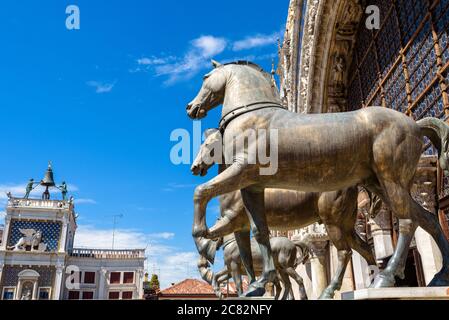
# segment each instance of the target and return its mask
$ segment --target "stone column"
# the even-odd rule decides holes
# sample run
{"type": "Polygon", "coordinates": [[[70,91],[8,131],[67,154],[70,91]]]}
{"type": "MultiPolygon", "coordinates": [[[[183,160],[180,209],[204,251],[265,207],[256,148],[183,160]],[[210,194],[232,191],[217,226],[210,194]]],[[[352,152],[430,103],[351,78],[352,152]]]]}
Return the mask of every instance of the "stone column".
{"type": "Polygon", "coordinates": [[[107,291],[106,289],[108,272],[107,269],[103,268],[101,268],[100,273],[100,277],[98,293],[98,299],[101,300],[105,300],[107,299],[106,295],[107,291]]]}
{"type": "Polygon", "coordinates": [[[64,216],[60,239],[59,251],[60,253],[64,253],[66,249],[66,245],[68,229],[68,222],[66,218],[64,216]]]}
{"type": "MultiPolygon", "coordinates": [[[[421,158],[415,179],[415,183],[412,189],[412,194],[415,200],[419,202],[424,208],[437,216],[437,200],[436,183],[437,178],[436,174],[437,170],[436,163],[436,159],[434,156],[421,158]]],[[[434,276],[442,267],[442,256],[433,238],[426,232],[422,229],[418,228],[415,234],[417,248],[421,256],[422,265],[426,284],[430,282],[434,276]]]]}
{"type": "MultiPolygon", "coordinates": [[[[0,286],[2,286],[2,276],[4,265],[5,267],[4,263],[0,263],[0,286]]],[[[2,298],[1,296],[0,298],[2,298]]]]}
{"type": "Polygon", "coordinates": [[[375,257],[377,260],[381,260],[390,256],[394,254],[394,250],[392,238],[392,233],[391,214],[388,207],[383,203],[382,206],[377,215],[374,219],[370,219],[368,223],[369,223],[371,232],[373,239],[375,251],[375,257]]]}
{"type": "Polygon", "coordinates": [[[328,285],[327,271],[328,241],[329,239],[323,225],[316,224],[309,227],[310,253],[311,274],[313,297],[311,298],[315,299],[319,297],[323,291],[328,285]]]}
{"type": "Polygon", "coordinates": [[[138,274],[136,281],[137,281],[136,286],[137,284],[137,295],[138,295],[137,299],[143,299],[144,293],[143,283],[144,271],[143,269],[139,269],[137,272],[137,276],[138,274]]]}
{"type": "Polygon", "coordinates": [[[22,286],[22,280],[19,279],[18,284],[16,289],[15,300],[21,300],[21,296],[22,286]]]}
{"type": "Polygon", "coordinates": [[[36,281],[38,280],[34,281],[33,286],[33,293],[32,300],[38,300],[38,281],[36,281]]]}
{"type": "Polygon", "coordinates": [[[56,268],[55,282],[54,286],[54,290],[52,296],[53,300],[61,300],[62,298],[62,285],[63,279],[64,267],[61,265],[57,265],[56,268]]]}
{"type": "Polygon", "coordinates": [[[352,262],[354,273],[355,290],[359,290],[367,288],[371,285],[372,280],[370,267],[366,261],[357,251],[353,250],[352,262]]]}
{"type": "Polygon", "coordinates": [[[7,243],[10,230],[11,218],[10,216],[6,216],[5,219],[5,224],[4,228],[3,235],[2,243],[0,247],[0,250],[6,250],[6,249],[8,245],[7,243]]]}

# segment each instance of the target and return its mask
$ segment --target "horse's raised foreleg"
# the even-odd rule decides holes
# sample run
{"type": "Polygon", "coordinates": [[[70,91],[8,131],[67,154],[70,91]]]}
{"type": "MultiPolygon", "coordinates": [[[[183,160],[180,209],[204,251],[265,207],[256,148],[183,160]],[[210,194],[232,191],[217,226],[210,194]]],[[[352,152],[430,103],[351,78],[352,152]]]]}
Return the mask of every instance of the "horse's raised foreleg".
{"type": "Polygon", "coordinates": [[[223,294],[221,290],[221,284],[226,281],[228,281],[231,277],[230,273],[229,273],[227,268],[224,269],[216,274],[214,278],[214,291],[216,295],[220,300],[223,298],[223,294]]]}
{"type": "Polygon", "coordinates": [[[253,263],[251,248],[250,231],[242,231],[240,232],[235,232],[234,234],[237,245],[239,249],[240,255],[241,260],[247,274],[249,283],[253,283],[256,279],[254,270],[253,263]]]}
{"type": "Polygon", "coordinates": [[[266,219],[265,212],[264,190],[263,189],[255,191],[247,189],[243,189],[241,192],[243,201],[249,217],[254,238],[258,242],[263,262],[263,274],[259,280],[251,284],[247,293],[245,295],[249,297],[254,296],[262,296],[265,292],[265,285],[270,282],[275,282],[277,279],[277,275],[272,254],[270,242],[270,235],[266,219]]]}
{"type": "Polygon", "coordinates": [[[220,195],[239,190],[250,185],[251,183],[246,181],[240,176],[244,167],[244,166],[238,163],[234,163],[234,164],[210,181],[197,187],[194,194],[194,222],[192,234],[195,238],[207,236],[206,213],[207,204],[212,199],[220,195]]]}

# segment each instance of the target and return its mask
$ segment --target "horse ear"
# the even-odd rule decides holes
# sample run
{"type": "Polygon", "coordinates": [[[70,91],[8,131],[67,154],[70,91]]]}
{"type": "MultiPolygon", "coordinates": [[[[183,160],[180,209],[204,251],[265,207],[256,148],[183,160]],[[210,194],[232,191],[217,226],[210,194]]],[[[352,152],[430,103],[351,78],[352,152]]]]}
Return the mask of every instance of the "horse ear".
{"type": "Polygon", "coordinates": [[[222,64],[212,59],[211,62],[214,68],[217,68],[221,66],[222,64]]]}
{"type": "Polygon", "coordinates": [[[219,130],[214,128],[215,129],[207,129],[204,133],[205,138],[207,139],[212,135],[217,133],[218,131],[219,133],[219,130]]]}

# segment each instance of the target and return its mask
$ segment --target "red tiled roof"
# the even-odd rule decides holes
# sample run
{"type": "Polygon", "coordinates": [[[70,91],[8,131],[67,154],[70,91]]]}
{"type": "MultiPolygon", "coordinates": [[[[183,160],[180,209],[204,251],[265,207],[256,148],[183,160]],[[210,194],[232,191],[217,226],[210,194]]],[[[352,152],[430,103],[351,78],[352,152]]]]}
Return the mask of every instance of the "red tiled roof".
{"type": "MultiPolygon", "coordinates": [[[[202,280],[194,279],[186,279],[181,282],[161,291],[160,293],[162,296],[165,295],[215,295],[214,291],[212,286],[206,282],[202,280]]],[[[234,282],[229,282],[229,294],[233,295],[237,294],[234,282]]],[[[248,284],[246,277],[245,276],[243,279],[243,288],[247,290],[248,284]]],[[[227,292],[227,287],[223,287],[222,291],[225,295],[227,292]]]]}
{"type": "Polygon", "coordinates": [[[161,291],[162,295],[200,295],[207,295],[214,294],[213,287],[206,282],[201,280],[193,279],[187,279],[166,289],[161,291]]]}

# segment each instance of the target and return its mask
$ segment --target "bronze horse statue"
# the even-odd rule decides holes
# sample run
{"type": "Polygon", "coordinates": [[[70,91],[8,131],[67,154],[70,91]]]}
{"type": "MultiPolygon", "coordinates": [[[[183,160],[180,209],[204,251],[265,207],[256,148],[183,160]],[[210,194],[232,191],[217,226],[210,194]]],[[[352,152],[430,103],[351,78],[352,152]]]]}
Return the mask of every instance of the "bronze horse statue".
{"type": "MultiPolygon", "coordinates": [[[[275,282],[276,293],[275,300],[279,300],[282,291],[281,282],[284,286],[284,290],[281,300],[285,300],[289,297],[294,299],[290,277],[292,277],[298,285],[299,289],[299,295],[301,300],[308,300],[302,277],[296,271],[297,266],[305,262],[308,258],[308,249],[307,238],[303,241],[292,241],[284,237],[272,237],[270,242],[277,272],[279,273],[280,282],[275,282]]],[[[242,274],[245,272],[241,257],[239,246],[233,234],[229,234],[220,239],[220,243],[222,243],[225,268],[221,271],[214,275],[210,269],[208,261],[205,257],[200,257],[198,264],[199,271],[205,281],[213,284],[216,295],[221,299],[222,297],[221,284],[233,277],[239,296],[243,294],[242,274]]],[[[251,238],[251,248],[253,267],[256,275],[261,275],[263,268],[263,260],[257,242],[251,238]]]]}
{"type": "MultiPolygon", "coordinates": [[[[320,299],[331,299],[341,287],[346,268],[352,255],[352,248],[360,253],[370,265],[377,265],[369,245],[360,238],[354,229],[357,216],[357,209],[358,187],[352,187],[338,192],[316,193],[277,189],[266,189],[264,198],[267,221],[270,229],[281,231],[296,230],[317,222],[321,222],[325,224],[329,237],[338,250],[338,264],[337,271],[329,285],[321,294],[320,299]]],[[[255,273],[251,256],[250,231],[250,224],[240,191],[239,190],[219,196],[221,218],[214,226],[209,229],[206,238],[211,239],[223,238],[233,232],[241,257],[242,263],[245,267],[251,284],[255,278],[255,273]]],[[[214,163],[207,161],[215,146],[221,144],[221,134],[219,130],[210,129],[205,132],[206,138],[199,151],[192,165],[192,174],[205,176],[214,163]]],[[[215,256],[216,243],[211,240],[196,238],[195,241],[200,254],[213,264],[215,256]]],[[[206,281],[210,281],[210,276],[205,272],[200,272],[206,281]]],[[[219,172],[225,170],[224,165],[219,165],[219,172]]],[[[372,207],[371,214],[375,214],[372,207]]],[[[295,275],[293,279],[299,279],[295,275]]]]}
{"type": "Polygon", "coordinates": [[[386,268],[375,277],[373,287],[386,287],[395,285],[395,276],[402,274],[405,266],[408,250],[418,224],[434,238],[442,254],[444,266],[431,282],[431,286],[449,286],[449,243],[443,233],[437,217],[426,210],[412,198],[410,191],[415,173],[424,145],[424,136],[428,137],[439,151],[441,168],[449,170],[448,154],[449,126],[441,120],[429,118],[416,122],[406,115],[388,108],[373,107],[351,112],[330,114],[297,114],[284,109],[270,75],[254,64],[246,61],[240,61],[222,65],[214,61],[215,69],[205,76],[201,90],[187,108],[187,115],[193,119],[201,119],[207,116],[208,111],[222,104],[222,115],[220,126],[224,139],[223,147],[226,169],[213,179],[197,187],[194,193],[194,222],[192,234],[196,237],[207,236],[206,211],[208,202],[215,197],[241,189],[242,197],[250,218],[253,234],[259,245],[264,261],[264,271],[262,277],[251,285],[246,296],[261,296],[265,291],[265,284],[276,280],[276,272],[270,246],[268,225],[265,213],[265,188],[279,188],[311,192],[325,192],[339,190],[356,185],[361,185],[380,197],[400,220],[400,233],[396,249],[386,268]],[[260,145],[268,146],[270,153],[276,151],[277,169],[270,175],[261,173],[266,164],[259,154],[254,162],[249,160],[260,145]],[[250,142],[247,134],[251,131],[257,132],[257,138],[250,142]],[[277,140],[270,145],[273,136],[277,140]],[[248,140],[248,143],[234,143],[248,140]]]}

